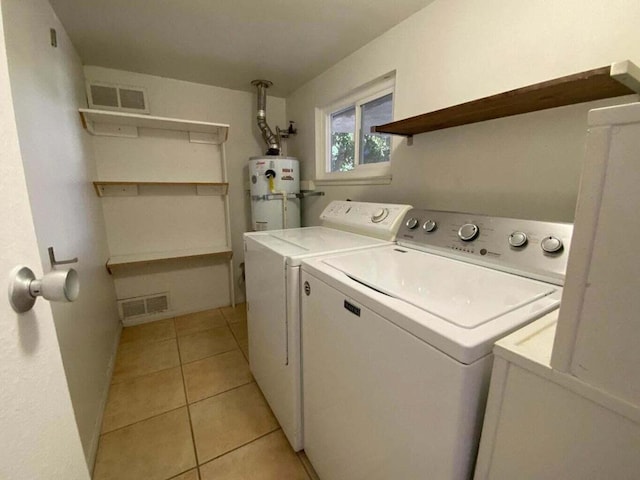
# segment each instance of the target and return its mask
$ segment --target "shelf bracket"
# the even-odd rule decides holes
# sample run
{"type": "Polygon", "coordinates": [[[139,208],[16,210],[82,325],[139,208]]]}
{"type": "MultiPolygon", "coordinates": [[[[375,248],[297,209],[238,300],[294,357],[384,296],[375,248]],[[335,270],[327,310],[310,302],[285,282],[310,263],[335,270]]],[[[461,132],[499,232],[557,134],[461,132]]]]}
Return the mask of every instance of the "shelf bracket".
{"type": "Polygon", "coordinates": [[[407,136],[406,137],[406,142],[407,146],[412,146],[413,144],[413,135],[409,135],[407,136]]]}
{"type": "Polygon", "coordinates": [[[640,94],[640,68],[633,63],[627,60],[627,61],[618,62],[612,64],[610,74],[612,78],[624,85],[638,94],[640,94]]]}

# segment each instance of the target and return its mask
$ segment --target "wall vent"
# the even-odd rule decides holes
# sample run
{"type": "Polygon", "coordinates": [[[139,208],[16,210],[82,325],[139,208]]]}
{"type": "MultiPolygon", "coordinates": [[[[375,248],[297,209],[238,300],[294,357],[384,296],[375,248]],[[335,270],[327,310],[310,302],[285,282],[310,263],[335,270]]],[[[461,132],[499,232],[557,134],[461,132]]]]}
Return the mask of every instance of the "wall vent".
{"type": "Polygon", "coordinates": [[[138,317],[155,314],[167,311],[169,310],[169,297],[167,292],[155,294],[145,296],[118,300],[118,307],[121,319],[126,320],[134,317],[138,317]]]}
{"type": "Polygon", "coordinates": [[[86,84],[88,104],[90,108],[138,113],[149,113],[149,105],[146,90],[144,87],[113,84],[91,81],[86,84]]]}

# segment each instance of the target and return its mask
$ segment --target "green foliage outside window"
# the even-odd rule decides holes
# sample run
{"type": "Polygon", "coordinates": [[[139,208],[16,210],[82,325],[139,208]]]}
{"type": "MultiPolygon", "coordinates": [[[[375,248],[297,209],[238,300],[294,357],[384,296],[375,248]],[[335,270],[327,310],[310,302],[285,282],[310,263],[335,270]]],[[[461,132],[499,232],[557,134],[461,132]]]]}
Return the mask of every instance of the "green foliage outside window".
{"type": "MultiPolygon", "coordinates": [[[[354,135],[350,133],[333,132],[331,136],[331,172],[344,172],[353,170],[355,167],[355,146],[354,135]]],[[[376,163],[389,161],[391,146],[391,141],[389,136],[373,135],[367,134],[363,136],[362,150],[363,164],[376,163]]]]}

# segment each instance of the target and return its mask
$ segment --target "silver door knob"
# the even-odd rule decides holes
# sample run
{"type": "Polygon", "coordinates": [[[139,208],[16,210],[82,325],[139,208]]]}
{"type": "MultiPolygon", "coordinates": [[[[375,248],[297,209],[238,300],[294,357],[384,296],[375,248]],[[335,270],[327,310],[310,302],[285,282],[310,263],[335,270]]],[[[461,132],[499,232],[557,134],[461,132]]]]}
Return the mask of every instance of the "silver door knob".
{"type": "Polygon", "coordinates": [[[34,272],[26,266],[17,266],[12,271],[10,275],[10,281],[8,293],[10,303],[13,309],[18,313],[23,313],[29,311],[34,305],[37,297],[41,296],[49,301],[64,302],[71,302],[77,299],[79,292],[79,278],[77,273],[74,269],[62,270],[53,270],[44,275],[41,279],[36,279],[34,272]]]}

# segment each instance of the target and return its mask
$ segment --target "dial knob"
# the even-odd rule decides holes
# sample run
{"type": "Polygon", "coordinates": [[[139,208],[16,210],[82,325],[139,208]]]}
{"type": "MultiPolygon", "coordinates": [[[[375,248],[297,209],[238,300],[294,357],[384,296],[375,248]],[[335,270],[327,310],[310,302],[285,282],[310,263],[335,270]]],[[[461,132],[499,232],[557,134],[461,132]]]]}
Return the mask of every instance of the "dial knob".
{"type": "Polygon", "coordinates": [[[431,220],[427,220],[423,225],[422,227],[423,229],[426,233],[430,233],[436,230],[437,226],[437,225],[436,221],[431,220]]]}
{"type": "Polygon", "coordinates": [[[552,236],[546,236],[541,242],[541,246],[542,250],[546,253],[556,253],[560,252],[563,248],[563,243],[559,238],[552,236]]]}
{"type": "Polygon", "coordinates": [[[515,231],[509,235],[508,241],[511,246],[516,248],[523,247],[527,244],[528,239],[526,233],[519,231],[515,231]]]}
{"type": "Polygon", "coordinates": [[[469,223],[470,224],[464,224],[458,231],[458,235],[461,240],[466,241],[472,241],[478,236],[479,232],[479,228],[477,225],[469,223]]]}
{"type": "Polygon", "coordinates": [[[418,221],[416,218],[412,217],[407,220],[405,224],[409,229],[415,229],[419,222],[418,221]]]}
{"type": "Polygon", "coordinates": [[[386,208],[381,208],[373,212],[371,217],[371,221],[374,223],[378,223],[384,220],[389,214],[389,210],[386,208]]]}

